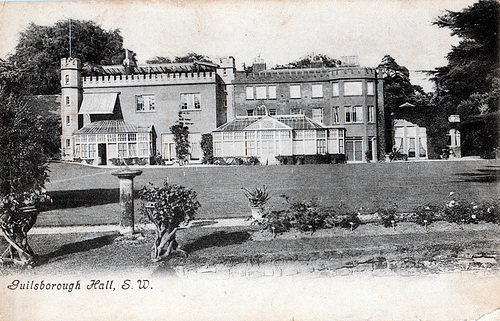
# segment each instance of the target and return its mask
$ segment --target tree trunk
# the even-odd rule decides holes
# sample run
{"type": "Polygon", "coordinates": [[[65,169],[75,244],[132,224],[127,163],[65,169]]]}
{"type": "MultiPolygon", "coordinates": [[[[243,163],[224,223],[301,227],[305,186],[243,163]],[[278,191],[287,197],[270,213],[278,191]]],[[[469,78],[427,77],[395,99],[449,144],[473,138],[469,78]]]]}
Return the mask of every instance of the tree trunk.
{"type": "Polygon", "coordinates": [[[176,240],[175,235],[178,229],[178,227],[171,226],[167,227],[161,226],[156,232],[156,239],[153,245],[152,252],[152,258],[153,262],[157,262],[162,260],[168,257],[172,252],[172,251],[176,250],[178,245],[176,240]]]}

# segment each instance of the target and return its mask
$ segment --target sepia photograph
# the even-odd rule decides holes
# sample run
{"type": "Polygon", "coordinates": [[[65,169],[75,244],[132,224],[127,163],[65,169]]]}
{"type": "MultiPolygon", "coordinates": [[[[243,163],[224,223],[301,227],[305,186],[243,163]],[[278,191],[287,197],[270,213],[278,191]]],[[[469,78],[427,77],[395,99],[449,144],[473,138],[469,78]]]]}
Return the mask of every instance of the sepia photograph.
{"type": "Polygon", "coordinates": [[[500,321],[500,82],[499,37],[499,0],[282,0],[77,0],[73,1],[1,1],[0,7],[0,320],[14,320],[457,320],[500,321]]]}

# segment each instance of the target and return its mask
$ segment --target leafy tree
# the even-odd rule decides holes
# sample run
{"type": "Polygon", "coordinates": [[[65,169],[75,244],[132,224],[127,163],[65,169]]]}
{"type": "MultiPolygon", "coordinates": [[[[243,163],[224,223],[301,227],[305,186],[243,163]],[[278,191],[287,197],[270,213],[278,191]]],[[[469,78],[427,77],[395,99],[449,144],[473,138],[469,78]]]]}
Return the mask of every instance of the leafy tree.
{"type": "Polygon", "coordinates": [[[198,61],[207,62],[211,62],[207,56],[199,54],[192,52],[190,52],[183,56],[176,56],[173,62],[180,63],[191,62],[198,61]]]}
{"type": "Polygon", "coordinates": [[[464,155],[479,154],[485,156],[492,153],[493,148],[498,146],[498,116],[494,116],[498,111],[499,100],[498,87],[500,80],[499,47],[499,27],[500,3],[495,0],[480,0],[480,1],[458,12],[449,11],[437,18],[434,24],[441,28],[449,28],[452,35],[456,35],[461,39],[457,45],[452,47],[447,56],[448,65],[437,68],[434,72],[434,79],[437,89],[436,103],[444,106],[448,114],[459,114],[461,118],[462,147],[464,155]]]}
{"type": "Polygon", "coordinates": [[[54,94],[60,92],[60,75],[59,70],[61,58],[70,56],[81,59],[83,63],[99,65],[106,64],[121,64],[124,57],[123,40],[119,29],[107,31],[91,21],[67,20],[58,22],[51,26],[43,26],[32,23],[21,33],[13,55],[8,59],[19,67],[27,71],[23,78],[24,88],[34,94],[54,94]],[[69,33],[71,23],[71,54],[70,51],[70,40],[69,33]]]}
{"type": "Polygon", "coordinates": [[[309,68],[314,67],[314,63],[320,62],[325,67],[336,67],[342,64],[341,63],[340,60],[332,58],[327,55],[321,54],[309,54],[297,60],[284,65],[277,65],[272,69],[280,69],[303,68],[309,68]]]}
{"type": "Polygon", "coordinates": [[[190,146],[188,137],[189,135],[189,127],[190,123],[189,119],[185,119],[181,110],[178,115],[178,119],[175,124],[170,127],[170,129],[174,137],[174,141],[176,146],[176,156],[182,166],[189,158],[190,154],[189,150],[190,146]]]}
{"type": "Polygon", "coordinates": [[[170,58],[162,56],[155,56],[154,58],[147,60],[146,61],[147,64],[157,64],[170,63],[173,61],[170,58]]]}
{"type": "Polygon", "coordinates": [[[48,162],[45,131],[46,124],[41,117],[36,117],[28,101],[8,91],[13,87],[8,79],[18,79],[15,70],[11,69],[6,73],[0,72],[2,83],[0,87],[0,146],[3,146],[0,150],[0,227],[9,245],[1,260],[25,264],[33,262],[35,255],[28,243],[27,234],[36,221],[38,212],[35,208],[31,211],[24,210],[27,205],[37,206],[49,199],[44,190],[44,184],[48,176],[48,162]]]}
{"type": "Polygon", "coordinates": [[[196,192],[179,185],[173,184],[169,184],[166,179],[162,187],[156,187],[150,183],[149,185],[143,187],[139,192],[139,196],[144,202],[141,209],[143,215],[149,219],[156,227],[156,238],[152,248],[151,257],[154,263],[167,258],[173,251],[177,250],[178,244],[175,237],[177,230],[182,222],[187,222],[193,218],[200,205],[196,198],[196,192]]]}
{"type": "Polygon", "coordinates": [[[393,120],[403,115],[398,115],[399,106],[407,102],[413,104],[419,109],[428,109],[430,102],[430,95],[424,92],[422,87],[411,84],[408,69],[404,66],[399,65],[394,58],[389,55],[385,55],[377,68],[383,73],[384,79],[384,105],[385,117],[386,139],[386,151],[390,151],[392,149],[393,141],[392,124],[393,120]]]}
{"type": "Polygon", "coordinates": [[[153,58],[146,61],[146,63],[151,64],[173,63],[186,63],[198,61],[211,63],[210,59],[207,56],[195,53],[196,52],[190,52],[183,56],[177,56],[173,59],[169,57],[161,56],[156,56],[153,58]]]}

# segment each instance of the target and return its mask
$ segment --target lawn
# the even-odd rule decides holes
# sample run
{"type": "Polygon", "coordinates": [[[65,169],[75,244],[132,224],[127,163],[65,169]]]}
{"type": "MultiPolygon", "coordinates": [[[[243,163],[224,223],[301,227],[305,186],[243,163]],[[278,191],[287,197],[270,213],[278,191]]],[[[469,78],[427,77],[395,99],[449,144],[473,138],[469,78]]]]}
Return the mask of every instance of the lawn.
{"type": "MultiPolygon", "coordinates": [[[[268,204],[272,208],[278,208],[283,206],[280,195],[286,195],[298,200],[317,198],[321,205],[330,206],[343,202],[352,208],[363,208],[367,211],[390,207],[396,202],[399,212],[411,211],[417,206],[429,203],[443,205],[451,191],[459,196],[478,201],[497,199],[499,194],[499,184],[500,162],[492,160],[480,161],[450,161],[315,165],[289,166],[228,166],[196,167],[192,166],[155,168],[141,167],[143,174],[135,179],[134,184],[136,190],[149,182],[160,185],[166,177],[170,183],[177,183],[194,189],[202,206],[199,211],[198,218],[207,218],[244,217],[249,215],[248,203],[240,188],[244,186],[250,188],[267,185],[272,197],[268,204]]],[[[118,179],[110,174],[117,169],[107,168],[98,168],[66,163],[51,163],[50,182],[46,185],[54,200],[53,206],[39,215],[37,226],[57,225],[112,224],[118,223],[120,209],[118,203],[119,198],[118,179]]]]}

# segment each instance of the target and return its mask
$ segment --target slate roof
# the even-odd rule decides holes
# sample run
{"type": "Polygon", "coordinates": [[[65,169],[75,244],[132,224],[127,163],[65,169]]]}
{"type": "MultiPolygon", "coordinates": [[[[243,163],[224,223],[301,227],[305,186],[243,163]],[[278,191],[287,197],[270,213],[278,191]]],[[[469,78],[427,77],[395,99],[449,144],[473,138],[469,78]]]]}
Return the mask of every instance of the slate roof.
{"type": "MultiPolygon", "coordinates": [[[[205,72],[216,71],[217,65],[212,63],[197,61],[196,62],[182,63],[173,63],[151,64],[141,64],[134,67],[133,74],[148,74],[171,73],[199,72],[205,72]]],[[[110,65],[106,66],[101,66],[103,73],[107,75],[125,75],[126,73],[125,67],[122,65],[110,65]]]]}
{"type": "Polygon", "coordinates": [[[142,127],[138,126],[128,123],[123,120],[103,120],[94,122],[76,131],[75,130],[75,134],[97,134],[120,133],[128,133],[149,132],[153,131],[152,126],[148,127],[142,127]]]}

